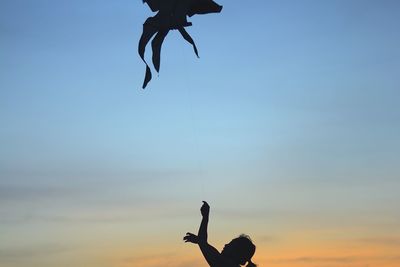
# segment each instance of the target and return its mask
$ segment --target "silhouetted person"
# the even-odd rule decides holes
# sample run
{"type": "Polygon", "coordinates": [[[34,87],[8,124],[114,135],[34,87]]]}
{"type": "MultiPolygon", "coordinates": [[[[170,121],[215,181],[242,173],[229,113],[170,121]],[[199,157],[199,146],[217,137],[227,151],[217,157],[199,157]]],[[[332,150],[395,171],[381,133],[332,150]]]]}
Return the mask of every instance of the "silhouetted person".
{"type": "Polygon", "coordinates": [[[207,236],[208,238],[207,230],[209,218],[209,212],[210,208],[207,202],[203,201],[201,209],[202,220],[200,226],[197,236],[194,234],[188,232],[184,238],[183,238],[185,242],[190,242],[196,244],[198,244],[203,255],[210,267],[238,267],[247,263],[246,267],[257,267],[251,260],[251,259],[255,252],[256,247],[255,246],[247,235],[241,235],[225,245],[221,253],[215,248],[207,242],[207,236]]]}

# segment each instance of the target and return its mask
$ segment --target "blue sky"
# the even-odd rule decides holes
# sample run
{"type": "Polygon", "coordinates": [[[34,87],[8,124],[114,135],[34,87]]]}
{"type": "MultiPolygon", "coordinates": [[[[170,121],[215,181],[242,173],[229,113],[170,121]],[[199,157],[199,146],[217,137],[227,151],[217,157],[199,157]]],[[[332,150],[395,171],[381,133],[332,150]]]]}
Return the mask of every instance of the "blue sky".
{"type": "MultiPolygon", "coordinates": [[[[15,233],[21,232],[34,237],[36,231],[48,229],[48,237],[34,238],[23,248],[38,245],[41,249],[55,243],[60,247],[73,247],[74,242],[64,236],[57,241],[52,240],[52,230],[78,226],[83,222],[136,221],[135,213],[143,219],[162,218],[168,208],[182,220],[204,197],[219,206],[220,216],[238,216],[232,205],[255,218],[247,222],[253,226],[268,222],[260,213],[278,222],[281,212],[298,221],[307,220],[310,213],[328,217],[334,219],[352,214],[355,222],[371,215],[367,221],[372,225],[381,217],[380,227],[398,228],[399,176],[398,163],[400,127],[399,88],[400,58],[400,34],[398,30],[400,5],[399,1],[344,1],[290,0],[268,1],[218,1],[224,8],[222,13],[190,18],[194,25],[187,29],[196,41],[201,59],[196,58],[190,46],[175,31],[169,34],[163,46],[160,76],[155,76],[145,91],[141,89],[145,68],[136,51],[143,21],[152,13],[141,1],[97,1],[2,0],[0,5],[0,223],[8,233],[6,240],[16,249],[26,242],[15,238],[15,233]]],[[[8,247],[5,241],[0,241],[0,248],[8,247]]]]}

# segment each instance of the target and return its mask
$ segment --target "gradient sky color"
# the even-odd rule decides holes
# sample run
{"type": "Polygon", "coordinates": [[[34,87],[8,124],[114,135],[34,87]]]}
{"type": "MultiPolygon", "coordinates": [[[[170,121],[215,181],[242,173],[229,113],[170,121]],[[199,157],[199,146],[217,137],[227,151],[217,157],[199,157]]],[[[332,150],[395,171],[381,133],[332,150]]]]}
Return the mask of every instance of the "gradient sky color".
{"type": "Polygon", "coordinates": [[[194,25],[188,29],[198,45],[201,59],[196,58],[190,46],[174,31],[168,36],[163,47],[160,76],[154,78],[146,90],[140,90],[145,69],[136,51],[142,24],[152,12],[139,0],[68,0],[0,0],[0,267],[132,267],[206,267],[197,247],[182,243],[181,239],[187,231],[196,232],[200,219],[199,210],[202,200],[208,200],[212,208],[208,239],[218,248],[240,233],[249,233],[258,247],[254,260],[259,266],[284,267],[395,267],[400,265],[400,175],[399,169],[400,137],[400,2],[396,0],[294,0],[216,1],[225,7],[222,13],[190,18],[194,25]]]}

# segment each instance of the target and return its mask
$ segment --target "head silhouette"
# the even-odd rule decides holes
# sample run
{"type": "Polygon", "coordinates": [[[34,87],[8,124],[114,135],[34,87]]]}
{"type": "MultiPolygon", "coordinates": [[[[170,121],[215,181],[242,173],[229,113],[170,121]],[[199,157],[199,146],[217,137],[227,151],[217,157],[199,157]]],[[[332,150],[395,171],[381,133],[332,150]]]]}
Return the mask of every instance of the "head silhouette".
{"type": "Polygon", "coordinates": [[[249,236],[245,235],[240,235],[240,236],[234,239],[229,243],[224,246],[224,248],[221,253],[224,256],[230,259],[237,264],[242,265],[248,263],[247,266],[252,267],[256,266],[251,260],[255,252],[256,248],[249,236]]]}

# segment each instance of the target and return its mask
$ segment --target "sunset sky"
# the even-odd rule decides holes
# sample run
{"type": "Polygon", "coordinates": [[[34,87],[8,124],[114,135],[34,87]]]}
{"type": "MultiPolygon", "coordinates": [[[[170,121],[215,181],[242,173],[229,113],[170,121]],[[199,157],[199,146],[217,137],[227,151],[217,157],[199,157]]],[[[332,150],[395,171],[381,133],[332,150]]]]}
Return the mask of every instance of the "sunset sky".
{"type": "Polygon", "coordinates": [[[136,51],[144,20],[153,13],[139,0],[0,0],[0,267],[208,267],[197,247],[181,240],[187,231],[196,233],[201,219],[199,209],[204,199],[212,205],[208,240],[219,249],[233,238],[243,233],[250,235],[257,247],[253,261],[263,267],[398,267],[400,262],[400,0],[216,0],[224,7],[222,13],[191,17],[194,26],[187,28],[199,47],[200,59],[196,58],[190,45],[175,31],[169,34],[163,46],[160,76],[155,75],[145,91],[141,89],[145,68],[136,51]]]}

